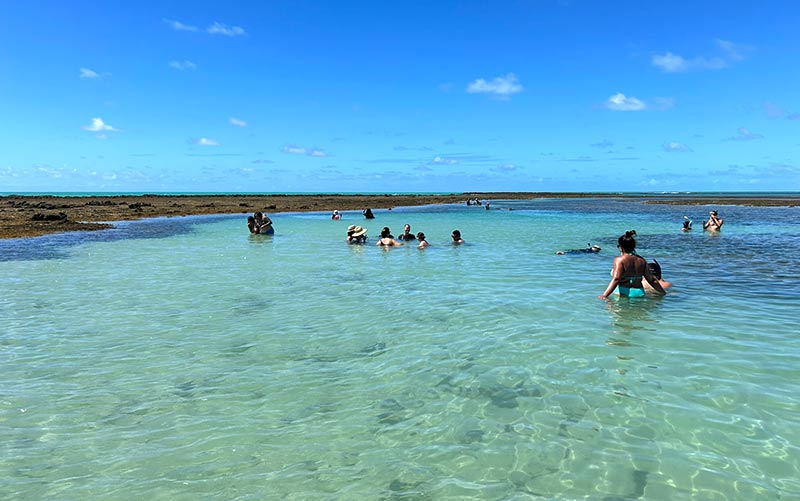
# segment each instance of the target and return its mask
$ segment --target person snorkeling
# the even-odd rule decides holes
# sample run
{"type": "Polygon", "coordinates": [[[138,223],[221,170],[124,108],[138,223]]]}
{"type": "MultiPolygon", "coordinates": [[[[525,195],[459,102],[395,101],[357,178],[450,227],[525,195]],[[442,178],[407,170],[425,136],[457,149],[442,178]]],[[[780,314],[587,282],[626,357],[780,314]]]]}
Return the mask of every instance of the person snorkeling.
{"type": "Polygon", "coordinates": [[[587,248],[579,249],[572,249],[564,251],[559,250],[555,252],[556,255],[575,254],[596,253],[600,253],[601,247],[597,245],[592,245],[591,243],[587,243],[587,248]]]}

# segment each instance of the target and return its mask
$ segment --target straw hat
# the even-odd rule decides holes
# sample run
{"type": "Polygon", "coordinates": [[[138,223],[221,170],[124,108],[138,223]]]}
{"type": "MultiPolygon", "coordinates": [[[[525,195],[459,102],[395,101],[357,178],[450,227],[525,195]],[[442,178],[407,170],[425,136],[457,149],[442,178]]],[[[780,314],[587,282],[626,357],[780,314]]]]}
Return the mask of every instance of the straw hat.
{"type": "Polygon", "coordinates": [[[352,236],[357,237],[364,235],[366,235],[367,231],[368,230],[360,226],[355,226],[352,236]]]}
{"type": "Polygon", "coordinates": [[[347,232],[351,232],[355,230],[356,228],[356,226],[355,225],[351,225],[347,227],[347,232]]]}

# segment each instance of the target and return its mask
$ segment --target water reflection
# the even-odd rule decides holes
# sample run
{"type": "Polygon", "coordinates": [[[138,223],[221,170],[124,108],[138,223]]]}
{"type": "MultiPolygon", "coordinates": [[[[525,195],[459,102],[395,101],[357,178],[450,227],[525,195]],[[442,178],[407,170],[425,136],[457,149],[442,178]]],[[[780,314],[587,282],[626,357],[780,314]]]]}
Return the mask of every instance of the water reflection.
{"type": "Polygon", "coordinates": [[[78,245],[95,242],[110,242],[124,240],[165,238],[192,232],[195,225],[236,217],[240,215],[211,215],[209,216],[197,216],[158,218],[130,221],[115,222],[113,228],[102,230],[69,232],[42,236],[38,237],[0,240],[0,261],[14,261],[60,259],[68,258],[68,248],[78,245]]]}
{"type": "Polygon", "coordinates": [[[649,296],[645,298],[631,298],[614,296],[613,300],[607,301],[607,308],[610,314],[613,328],[612,332],[613,336],[607,340],[607,344],[617,346],[631,346],[631,337],[634,333],[646,331],[654,332],[657,322],[653,323],[652,314],[661,307],[663,301],[666,296],[649,296]]]}

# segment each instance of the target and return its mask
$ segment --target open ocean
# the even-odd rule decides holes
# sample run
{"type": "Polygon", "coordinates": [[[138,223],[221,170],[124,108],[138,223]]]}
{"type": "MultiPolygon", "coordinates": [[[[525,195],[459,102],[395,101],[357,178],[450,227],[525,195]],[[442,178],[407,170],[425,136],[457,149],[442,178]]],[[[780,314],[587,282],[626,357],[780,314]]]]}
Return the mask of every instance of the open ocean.
{"type": "Polygon", "coordinates": [[[647,204],[614,198],[492,202],[492,209],[451,205],[377,210],[375,221],[347,211],[341,221],[330,221],[328,213],[271,214],[277,233],[272,237],[249,236],[244,215],[167,218],[118,223],[117,229],[0,241],[0,499],[295,499],[299,500],[584,499],[654,499],[771,500],[800,498],[800,291],[800,208],[647,204]],[[607,284],[619,234],[635,228],[640,255],[659,261],[673,287],[667,297],[597,300],[607,284]],[[423,252],[412,246],[383,250],[373,245],[383,225],[398,235],[406,222],[433,244],[423,252]],[[350,223],[368,227],[371,246],[346,246],[343,234],[350,223]],[[720,235],[703,234],[701,221],[713,207],[726,222],[720,235]],[[585,247],[588,242],[604,248],[598,255],[554,255],[555,250],[585,247]],[[454,248],[448,240],[456,227],[468,243],[454,248]],[[685,213],[695,221],[692,233],[679,231],[685,213]]]}

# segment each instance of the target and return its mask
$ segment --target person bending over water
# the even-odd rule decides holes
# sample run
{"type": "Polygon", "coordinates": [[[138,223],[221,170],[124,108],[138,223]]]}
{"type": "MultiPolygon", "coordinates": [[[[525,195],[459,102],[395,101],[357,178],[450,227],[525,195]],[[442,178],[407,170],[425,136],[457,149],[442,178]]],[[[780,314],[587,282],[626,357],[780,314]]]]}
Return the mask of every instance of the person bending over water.
{"type": "MultiPolygon", "coordinates": [[[[648,263],[648,266],[653,276],[664,289],[670,288],[673,284],[669,281],[663,280],[662,275],[661,267],[659,263],[654,259],[652,263],[648,263]]],[[[646,280],[642,282],[645,290],[645,291],[652,293],[654,290],[646,280]]]]}
{"type": "Polygon", "coordinates": [[[419,249],[423,249],[429,246],[430,245],[427,241],[424,233],[419,231],[415,238],[419,241],[418,247],[419,249]]]}
{"type": "Polygon", "coordinates": [[[665,294],[664,289],[652,273],[646,260],[635,253],[636,242],[634,238],[635,231],[631,230],[618,238],[618,247],[621,255],[614,259],[613,268],[611,272],[612,277],[605,291],[598,298],[605,299],[617,289],[620,296],[635,297],[643,297],[645,294],[642,279],[646,280],[658,294],[665,294]]]}
{"type": "Polygon", "coordinates": [[[717,211],[713,210],[709,213],[709,221],[703,221],[703,229],[711,232],[715,232],[720,231],[722,226],[724,222],[718,215],[717,211]]]}
{"type": "MultiPolygon", "coordinates": [[[[257,234],[265,234],[270,235],[274,234],[273,222],[270,218],[259,211],[254,213],[254,224],[253,229],[256,231],[250,231],[257,234]]],[[[248,226],[250,225],[249,218],[248,219],[248,226]]]]}

